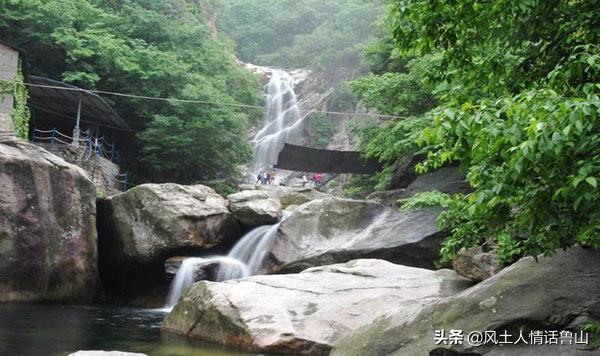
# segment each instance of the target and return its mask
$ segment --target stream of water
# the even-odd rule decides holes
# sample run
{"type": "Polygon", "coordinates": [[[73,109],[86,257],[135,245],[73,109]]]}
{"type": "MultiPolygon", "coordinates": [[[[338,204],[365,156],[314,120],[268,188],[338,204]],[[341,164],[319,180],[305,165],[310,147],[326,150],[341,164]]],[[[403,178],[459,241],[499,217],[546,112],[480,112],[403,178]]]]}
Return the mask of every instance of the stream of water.
{"type": "Polygon", "coordinates": [[[161,333],[161,327],[165,312],[160,310],[138,309],[109,306],[95,306],[91,307],[39,305],[17,305],[5,304],[0,306],[0,355],[31,356],[64,356],[79,350],[114,350],[143,353],[153,356],[224,356],[241,355],[245,353],[217,345],[166,333],[161,333]]]}
{"type": "Polygon", "coordinates": [[[202,269],[212,265],[217,265],[217,272],[213,279],[216,281],[221,281],[249,276],[259,272],[261,268],[267,253],[275,238],[279,224],[262,226],[256,228],[244,235],[226,256],[196,257],[190,257],[183,260],[172,282],[165,307],[167,311],[175,305],[183,293],[188,288],[198,279],[197,275],[202,269]]]}

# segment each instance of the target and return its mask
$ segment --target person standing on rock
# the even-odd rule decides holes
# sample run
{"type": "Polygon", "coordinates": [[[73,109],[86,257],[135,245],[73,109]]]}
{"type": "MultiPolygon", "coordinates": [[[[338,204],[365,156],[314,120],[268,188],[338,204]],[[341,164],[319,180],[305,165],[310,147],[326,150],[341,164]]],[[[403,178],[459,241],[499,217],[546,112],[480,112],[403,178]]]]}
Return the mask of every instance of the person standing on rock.
{"type": "Polygon", "coordinates": [[[304,175],[303,173],[302,178],[302,187],[305,188],[307,183],[308,183],[308,180],[305,173],[304,175]]]}
{"type": "Polygon", "coordinates": [[[256,184],[261,183],[262,183],[263,175],[263,171],[260,171],[257,176],[256,184]]]}
{"type": "Polygon", "coordinates": [[[322,174],[320,173],[316,173],[315,176],[315,183],[316,187],[320,187],[322,183],[322,174]]]}

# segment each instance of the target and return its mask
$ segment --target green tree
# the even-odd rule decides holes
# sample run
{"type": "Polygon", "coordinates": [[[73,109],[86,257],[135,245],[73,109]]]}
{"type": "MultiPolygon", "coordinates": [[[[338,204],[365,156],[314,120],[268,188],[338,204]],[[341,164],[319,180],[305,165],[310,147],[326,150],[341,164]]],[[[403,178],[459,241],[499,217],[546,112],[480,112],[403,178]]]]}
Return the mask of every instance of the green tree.
{"type": "MultiPolygon", "coordinates": [[[[233,43],[225,37],[212,33],[205,23],[208,3],[189,0],[126,0],[118,1],[84,0],[11,0],[0,2],[0,35],[26,50],[31,73],[62,80],[90,89],[130,93],[138,95],[189,99],[230,104],[262,105],[259,78],[236,65],[233,53],[233,43]]],[[[238,109],[233,106],[198,104],[179,104],[119,97],[109,99],[132,128],[140,132],[139,136],[127,138],[126,155],[128,167],[136,172],[137,179],[170,180],[189,182],[233,173],[235,166],[248,160],[249,150],[247,142],[238,138],[245,137],[247,125],[262,116],[260,110],[238,109]]]]}
{"type": "Polygon", "coordinates": [[[435,92],[439,105],[428,114],[432,121],[421,133],[419,141],[428,157],[419,170],[424,171],[455,161],[461,162],[474,192],[457,198],[439,222],[452,232],[443,249],[444,258],[449,259],[458,249],[479,244],[490,238],[498,242],[500,258],[507,262],[525,254],[550,253],[577,243],[600,248],[599,190],[600,170],[600,84],[599,11],[596,1],[497,1],[486,3],[466,0],[455,1],[395,1],[389,14],[398,51],[405,55],[441,54],[440,70],[426,75],[427,80],[438,81],[435,92]]]}
{"type": "Polygon", "coordinates": [[[381,1],[343,0],[328,1],[314,0],[293,1],[269,0],[237,0],[223,2],[219,10],[219,27],[235,41],[238,54],[242,60],[263,65],[275,65],[287,67],[304,67],[309,66],[320,69],[331,69],[337,67],[354,67],[360,65],[362,51],[366,44],[372,40],[374,32],[374,24],[384,12],[384,7],[381,1]]]}
{"type": "Polygon", "coordinates": [[[350,90],[362,104],[383,114],[399,116],[379,125],[367,124],[361,124],[357,125],[355,120],[351,125],[351,129],[359,138],[361,151],[365,157],[378,159],[384,166],[383,170],[378,173],[375,180],[361,180],[357,182],[376,182],[371,188],[378,190],[383,190],[388,186],[391,168],[399,158],[409,155],[417,154],[420,150],[417,144],[417,139],[424,128],[431,124],[431,118],[427,114],[437,103],[435,96],[435,84],[430,80],[426,80],[430,72],[439,71],[441,60],[439,55],[435,54],[418,57],[402,57],[394,53],[395,49],[389,45],[388,36],[376,42],[367,49],[365,55],[371,65],[373,73],[347,83],[350,90]]]}

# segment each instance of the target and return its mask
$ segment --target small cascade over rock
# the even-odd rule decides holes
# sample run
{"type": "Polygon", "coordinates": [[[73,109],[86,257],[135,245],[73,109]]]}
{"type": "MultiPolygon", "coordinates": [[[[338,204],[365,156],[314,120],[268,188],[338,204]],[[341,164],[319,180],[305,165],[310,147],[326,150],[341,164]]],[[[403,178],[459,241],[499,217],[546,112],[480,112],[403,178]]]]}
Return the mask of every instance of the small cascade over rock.
{"type": "Polygon", "coordinates": [[[301,114],[298,99],[294,89],[295,81],[294,77],[284,70],[278,69],[272,69],[270,79],[266,87],[266,115],[263,127],[257,133],[252,140],[255,157],[254,155],[253,171],[256,173],[261,170],[271,166],[277,162],[277,157],[286,142],[292,141],[301,135],[302,122],[306,116],[301,114]]]}
{"type": "MultiPolygon", "coordinates": [[[[277,230],[281,222],[274,225],[267,225],[258,227],[252,230],[242,237],[226,256],[194,257],[187,258],[183,260],[172,282],[167,300],[166,308],[172,308],[177,302],[184,291],[196,281],[203,280],[223,281],[231,279],[241,278],[256,274],[260,272],[267,253],[272,245],[277,234],[277,230]]],[[[283,215],[282,221],[288,216],[283,215]]]]}
{"type": "Polygon", "coordinates": [[[171,285],[166,306],[171,307],[175,305],[185,289],[192,285],[195,281],[200,280],[209,279],[222,280],[238,278],[249,276],[250,272],[247,266],[241,261],[236,259],[223,256],[215,256],[211,257],[191,257],[183,260],[171,285]]]}

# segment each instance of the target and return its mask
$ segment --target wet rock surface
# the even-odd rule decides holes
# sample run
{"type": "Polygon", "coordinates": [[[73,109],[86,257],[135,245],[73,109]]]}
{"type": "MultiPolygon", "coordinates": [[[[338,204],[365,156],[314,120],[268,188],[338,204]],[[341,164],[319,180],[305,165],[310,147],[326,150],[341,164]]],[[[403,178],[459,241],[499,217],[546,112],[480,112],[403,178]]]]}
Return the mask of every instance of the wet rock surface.
{"type": "Polygon", "coordinates": [[[310,201],[326,197],[327,195],[311,188],[292,187],[268,185],[257,185],[254,187],[258,190],[269,192],[270,195],[279,199],[283,208],[293,205],[300,205],[310,201]]]}
{"type": "Polygon", "coordinates": [[[453,296],[448,297],[421,310],[412,321],[407,322],[402,309],[390,310],[382,317],[339,340],[332,355],[485,355],[595,355],[598,351],[586,351],[582,345],[543,347],[520,344],[508,346],[490,344],[477,347],[464,343],[460,345],[434,344],[435,330],[462,330],[465,336],[472,331],[495,331],[499,334],[505,331],[511,336],[509,340],[515,342],[522,331],[527,338],[531,330],[570,330],[574,332],[586,321],[600,319],[600,281],[597,277],[600,272],[600,251],[577,247],[566,251],[558,251],[553,257],[539,257],[539,263],[531,257],[524,258],[490,278],[453,296]]]}
{"type": "Polygon", "coordinates": [[[194,284],[165,319],[164,330],[257,352],[276,352],[314,354],[327,354],[335,341],[353,330],[374,320],[389,308],[403,309],[407,321],[412,319],[419,310],[445,296],[452,295],[471,284],[451,270],[434,271],[397,265],[385,261],[365,259],[346,263],[308,269],[299,274],[254,276],[239,280],[234,280],[218,283],[202,281],[194,284]]]}
{"type": "Polygon", "coordinates": [[[338,263],[360,258],[378,258],[405,265],[427,268],[433,268],[434,262],[438,257],[439,247],[443,237],[437,229],[435,221],[439,213],[439,209],[426,209],[405,213],[373,202],[329,197],[309,202],[295,209],[291,216],[282,222],[278,230],[278,235],[270,249],[266,262],[267,270],[273,272],[297,272],[310,267],[338,263]]]}

